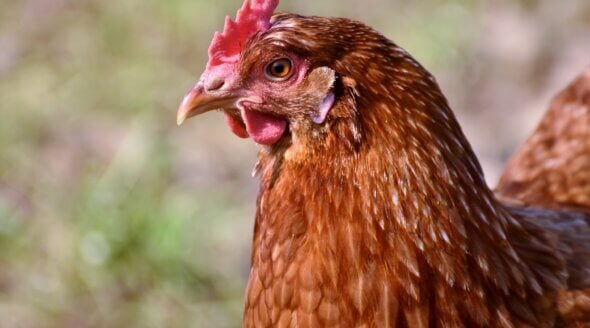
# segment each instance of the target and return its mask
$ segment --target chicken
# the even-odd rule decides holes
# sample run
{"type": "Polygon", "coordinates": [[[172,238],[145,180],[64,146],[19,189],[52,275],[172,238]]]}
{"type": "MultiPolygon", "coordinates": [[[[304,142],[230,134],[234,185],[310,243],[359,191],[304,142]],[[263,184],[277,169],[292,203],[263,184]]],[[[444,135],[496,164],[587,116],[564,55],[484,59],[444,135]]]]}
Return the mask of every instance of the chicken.
{"type": "Polygon", "coordinates": [[[556,98],[534,134],[528,139],[520,151],[516,153],[510,161],[503,175],[497,188],[498,193],[508,198],[516,199],[529,205],[546,206],[557,208],[569,207],[590,210],[590,67],[585,72],[561,93],[556,98]]]}
{"type": "Polygon", "coordinates": [[[241,138],[250,137],[261,146],[255,171],[261,181],[255,221],[250,274],[246,294],[243,327],[547,327],[584,322],[585,289],[590,287],[590,215],[583,211],[535,208],[500,200],[486,185],[480,164],[432,75],[401,48],[361,22],[340,18],[307,17],[291,14],[273,14],[279,0],[246,0],[234,22],[227,18],[224,32],[216,34],[209,49],[209,62],[199,81],[187,94],[178,111],[178,121],[219,108],[232,131],[241,138]]]}
{"type": "MultiPolygon", "coordinates": [[[[495,193],[507,202],[518,203],[522,205],[569,209],[590,212],[590,67],[555,98],[545,116],[534,133],[511,159],[501,178],[495,193]]],[[[563,321],[573,324],[577,323],[581,326],[590,322],[590,292],[587,274],[569,276],[568,286],[579,290],[562,291],[558,296],[558,308],[563,321]]],[[[588,252],[585,243],[571,244],[574,253],[588,252]]],[[[582,273],[587,264],[582,261],[577,271],[582,273]]],[[[573,260],[569,266],[577,265],[573,260]]]]}

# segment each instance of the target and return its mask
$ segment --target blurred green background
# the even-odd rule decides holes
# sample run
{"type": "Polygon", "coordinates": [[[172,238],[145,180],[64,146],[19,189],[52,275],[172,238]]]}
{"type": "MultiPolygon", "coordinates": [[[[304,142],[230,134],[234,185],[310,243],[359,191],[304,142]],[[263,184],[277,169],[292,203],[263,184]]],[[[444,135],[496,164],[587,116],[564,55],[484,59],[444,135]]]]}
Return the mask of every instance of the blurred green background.
{"type": "MultiPolygon", "coordinates": [[[[0,327],[239,327],[246,280],[257,183],[249,174],[255,162],[256,147],[251,141],[238,139],[229,132],[219,114],[209,114],[177,128],[174,113],[185,91],[195,82],[206,62],[206,50],[213,31],[222,28],[224,14],[234,15],[241,0],[75,0],[23,0],[0,2],[0,327]]],[[[308,15],[343,16],[366,21],[407,49],[437,76],[485,167],[489,182],[493,185],[507,157],[534,127],[552,95],[590,63],[590,2],[585,0],[553,1],[448,1],[324,0],[283,1],[279,9],[308,15]]]]}

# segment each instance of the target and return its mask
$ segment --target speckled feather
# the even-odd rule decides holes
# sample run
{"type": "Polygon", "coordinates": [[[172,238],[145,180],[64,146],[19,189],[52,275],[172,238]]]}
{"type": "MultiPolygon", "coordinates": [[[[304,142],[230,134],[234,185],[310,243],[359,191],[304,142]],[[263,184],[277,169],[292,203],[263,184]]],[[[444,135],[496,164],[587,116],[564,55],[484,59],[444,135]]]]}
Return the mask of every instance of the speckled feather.
{"type": "Polygon", "coordinates": [[[583,209],[590,211],[590,67],[554,99],[549,110],[534,133],[511,159],[503,175],[497,188],[499,193],[506,197],[518,200],[529,205],[541,205],[559,208],[568,207],[583,209]]]}
{"type": "Polygon", "coordinates": [[[581,212],[534,209],[501,203],[486,185],[480,165],[433,77],[406,52],[364,24],[346,19],[311,17],[281,14],[274,16],[271,28],[252,37],[240,55],[237,74],[246,74],[269,53],[289,53],[304,58],[310,70],[327,66],[335,72],[334,89],[337,99],[324,124],[313,124],[303,110],[318,100],[314,92],[328,80],[321,77],[303,83],[308,89],[272,101],[293,114],[289,117],[290,134],[274,145],[262,147],[258,168],[261,184],[256,216],[250,277],[245,304],[244,327],[551,327],[557,322],[565,323],[558,312],[557,295],[568,288],[574,256],[578,261],[575,272],[581,278],[587,270],[590,229],[587,223],[588,215],[581,212]]]}

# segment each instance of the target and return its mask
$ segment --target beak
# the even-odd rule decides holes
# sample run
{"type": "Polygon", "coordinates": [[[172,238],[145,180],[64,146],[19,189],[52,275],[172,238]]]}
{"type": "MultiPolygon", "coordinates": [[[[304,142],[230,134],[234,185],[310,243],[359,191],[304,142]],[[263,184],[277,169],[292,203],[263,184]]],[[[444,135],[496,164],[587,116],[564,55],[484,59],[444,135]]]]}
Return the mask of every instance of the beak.
{"type": "Polygon", "coordinates": [[[210,93],[205,91],[202,83],[198,83],[185,96],[177,112],[177,124],[180,125],[186,120],[191,117],[205,113],[212,110],[219,109],[234,108],[238,97],[230,93],[216,94],[210,93]]]}

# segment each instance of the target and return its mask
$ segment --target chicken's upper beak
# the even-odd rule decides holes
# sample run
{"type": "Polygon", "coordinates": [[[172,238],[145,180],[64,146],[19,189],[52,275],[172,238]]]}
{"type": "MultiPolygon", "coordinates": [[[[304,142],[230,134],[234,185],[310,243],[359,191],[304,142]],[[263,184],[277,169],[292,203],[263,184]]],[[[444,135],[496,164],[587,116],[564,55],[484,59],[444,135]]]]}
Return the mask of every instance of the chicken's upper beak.
{"type": "Polygon", "coordinates": [[[221,109],[234,108],[238,97],[231,93],[219,92],[212,93],[205,91],[202,83],[198,83],[185,96],[177,112],[177,124],[181,125],[185,120],[194,116],[199,115],[212,110],[221,109]]]}

